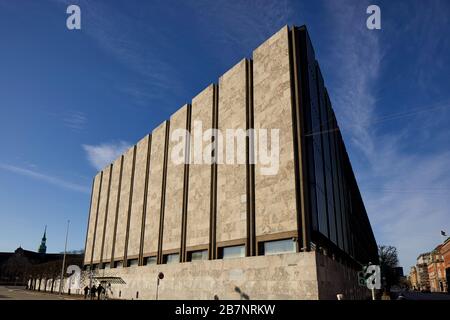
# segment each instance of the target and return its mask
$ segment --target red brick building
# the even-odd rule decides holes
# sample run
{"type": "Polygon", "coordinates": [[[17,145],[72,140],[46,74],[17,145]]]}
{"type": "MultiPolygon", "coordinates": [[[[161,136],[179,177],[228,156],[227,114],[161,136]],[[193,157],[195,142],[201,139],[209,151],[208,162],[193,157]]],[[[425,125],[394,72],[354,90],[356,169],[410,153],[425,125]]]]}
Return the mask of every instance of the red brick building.
{"type": "Polygon", "coordinates": [[[450,236],[443,244],[440,249],[440,252],[443,258],[443,263],[444,275],[446,282],[446,288],[447,292],[450,292],[450,284],[450,236]]]}
{"type": "Polygon", "coordinates": [[[430,254],[428,266],[428,274],[430,286],[430,290],[433,292],[446,292],[446,281],[444,263],[443,255],[441,253],[441,249],[442,245],[438,245],[430,254]]]}

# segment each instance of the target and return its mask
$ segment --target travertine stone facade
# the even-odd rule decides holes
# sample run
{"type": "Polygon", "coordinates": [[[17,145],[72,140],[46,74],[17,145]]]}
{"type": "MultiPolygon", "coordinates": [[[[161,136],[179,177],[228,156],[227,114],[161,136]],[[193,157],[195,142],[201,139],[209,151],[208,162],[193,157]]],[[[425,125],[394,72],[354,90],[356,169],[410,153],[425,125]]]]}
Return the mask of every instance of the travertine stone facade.
{"type": "MultiPolygon", "coordinates": [[[[159,272],[163,272],[165,276],[160,283],[158,291],[158,299],[212,299],[216,297],[221,300],[260,299],[278,299],[283,300],[298,299],[316,300],[320,299],[337,300],[337,294],[344,294],[344,299],[366,299],[370,297],[370,293],[367,288],[359,286],[357,272],[338,262],[316,252],[250,257],[226,260],[198,261],[190,263],[145,266],[96,271],[94,275],[121,277],[127,285],[112,285],[112,291],[107,291],[110,298],[136,300],[136,293],[139,292],[139,300],[144,299],[154,300],[156,296],[156,280],[159,272]]],[[[89,277],[87,273],[83,278],[82,288],[89,283],[89,277]]],[[[82,294],[81,290],[72,290],[72,293],[82,294]]],[[[63,289],[67,293],[68,286],[65,282],[63,289]]],[[[60,286],[57,281],[56,287],[60,286]]]]}
{"type": "Polygon", "coordinates": [[[154,299],[156,275],[161,271],[167,274],[160,286],[160,298],[210,299],[216,295],[221,299],[241,298],[235,294],[239,291],[254,299],[274,298],[279,299],[335,299],[338,292],[357,298],[362,289],[355,287],[355,271],[358,266],[378,259],[376,243],[351,166],[312,47],[306,28],[284,27],[253,52],[253,60],[242,60],[219,78],[218,83],[209,86],[160,125],[94,178],[84,265],[105,275],[122,277],[127,285],[113,287],[115,298],[145,298],[154,299]],[[255,166],[247,162],[251,151],[246,142],[247,128],[254,127],[255,166]],[[183,153],[185,129],[190,130],[188,163],[178,162],[175,153],[183,153]],[[326,134],[311,134],[316,128],[327,129],[326,134]],[[96,270],[112,259],[115,263],[108,268],[96,270]],[[216,141],[212,137],[214,128],[220,129],[216,141]],[[321,256],[323,252],[338,259],[321,256]],[[209,249],[207,253],[194,251],[209,249]],[[236,137],[237,128],[242,134],[236,137]]]}
{"type": "Polygon", "coordinates": [[[145,181],[148,158],[147,158],[149,147],[149,135],[137,142],[134,178],[132,204],[130,218],[129,234],[127,254],[127,258],[134,259],[139,256],[141,239],[142,216],[144,207],[145,181]]]}
{"type": "Polygon", "coordinates": [[[102,250],[102,245],[104,233],[104,228],[105,224],[104,223],[106,214],[108,193],[110,177],[111,170],[111,166],[107,166],[103,171],[102,184],[102,189],[100,195],[99,209],[98,212],[96,238],[93,255],[93,261],[100,261],[102,250]]]}
{"type": "Polygon", "coordinates": [[[109,201],[108,206],[107,218],[105,230],[105,239],[104,244],[102,262],[109,262],[111,259],[115,226],[116,221],[117,203],[119,192],[119,186],[121,167],[121,156],[112,164],[112,173],[111,180],[109,201]]]}
{"type": "Polygon", "coordinates": [[[156,255],[158,248],[159,227],[162,189],[162,185],[164,161],[165,138],[166,134],[166,128],[167,122],[165,122],[152,131],[151,152],[148,187],[147,194],[148,192],[144,239],[144,248],[143,250],[144,256],[149,255],[156,255]]]}
{"type": "Polygon", "coordinates": [[[126,237],[128,220],[129,206],[132,173],[133,163],[133,159],[134,147],[132,147],[124,155],[122,175],[121,187],[119,207],[116,235],[115,249],[114,256],[115,259],[123,259],[126,242],[126,237]]]}
{"type": "Polygon", "coordinates": [[[89,216],[88,229],[87,237],[86,241],[85,258],[85,263],[91,263],[91,257],[93,252],[94,236],[96,225],[97,216],[97,212],[99,197],[99,193],[102,174],[100,171],[95,177],[93,183],[92,193],[92,197],[89,216]]]}
{"type": "Polygon", "coordinates": [[[269,137],[271,129],[279,130],[279,141],[280,151],[279,170],[276,175],[263,175],[260,170],[267,166],[258,162],[255,167],[255,202],[256,232],[257,236],[297,230],[297,212],[295,194],[295,179],[292,124],[292,108],[288,32],[288,28],[284,27],[254,51],[253,56],[254,112],[254,129],[264,128],[268,130],[269,137]]]}
{"type": "MultiPolygon", "coordinates": [[[[170,250],[179,250],[181,241],[181,230],[183,203],[184,160],[182,163],[173,162],[170,158],[167,164],[167,179],[164,218],[163,241],[163,251],[170,250]]],[[[186,130],[187,112],[188,107],[185,105],[170,117],[170,132],[169,136],[174,138],[169,140],[169,158],[172,153],[177,153],[183,160],[185,156],[184,151],[187,136],[185,130],[186,130]],[[175,136],[173,131],[181,129],[185,131],[183,137],[175,136]]]]}
{"type": "MultiPolygon", "coordinates": [[[[227,162],[226,158],[222,159],[223,163],[218,163],[217,194],[217,242],[227,241],[246,238],[247,205],[246,192],[246,154],[241,151],[246,149],[246,142],[245,138],[246,126],[246,101],[247,97],[246,78],[246,60],[242,61],[225,73],[219,80],[219,106],[218,129],[226,136],[226,129],[238,129],[244,132],[243,139],[234,138],[234,162],[227,162]],[[240,148],[241,152],[237,152],[237,144],[241,144],[240,148]],[[239,156],[244,162],[237,161],[239,156]]],[[[228,147],[223,143],[224,150],[228,147]]],[[[227,152],[223,154],[231,154],[227,152]]]]}
{"type": "MultiPolygon", "coordinates": [[[[188,247],[203,245],[208,245],[209,241],[210,205],[210,200],[211,192],[210,188],[211,180],[211,166],[203,164],[195,164],[196,158],[206,156],[203,154],[195,154],[193,147],[193,143],[201,143],[205,146],[211,143],[209,139],[205,139],[201,142],[191,138],[191,162],[189,172],[189,192],[188,197],[187,220],[186,245],[188,247]]],[[[196,130],[196,121],[202,122],[202,133],[212,127],[213,97],[213,86],[210,85],[192,100],[191,130],[196,130]]],[[[204,148],[195,148],[201,152],[204,148]]]]}

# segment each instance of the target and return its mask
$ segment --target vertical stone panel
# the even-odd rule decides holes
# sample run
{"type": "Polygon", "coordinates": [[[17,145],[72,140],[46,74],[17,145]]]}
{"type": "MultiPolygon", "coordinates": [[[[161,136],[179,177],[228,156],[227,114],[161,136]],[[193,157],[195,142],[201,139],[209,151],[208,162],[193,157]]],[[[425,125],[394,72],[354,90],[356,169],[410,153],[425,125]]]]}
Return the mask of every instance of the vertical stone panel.
{"type": "Polygon", "coordinates": [[[228,153],[226,141],[226,130],[230,129],[234,130],[239,129],[246,133],[246,98],[247,93],[246,82],[246,65],[245,60],[243,60],[227,72],[219,79],[219,95],[218,128],[222,133],[224,138],[223,149],[223,163],[218,163],[217,194],[217,242],[246,238],[246,216],[247,212],[246,197],[246,141],[245,137],[241,140],[234,138],[234,163],[226,163],[226,154],[228,153]],[[238,164],[238,156],[244,158],[244,163],[238,164]]]}
{"type": "Polygon", "coordinates": [[[254,93],[254,127],[258,136],[260,128],[268,130],[268,141],[271,142],[270,129],[279,129],[279,171],[274,175],[262,175],[261,168],[269,166],[261,164],[259,156],[259,138],[257,146],[257,162],[255,166],[255,210],[256,236],[297,230],[294,159],[292,117],[291,83],[289,49],[288,27],[284,27],[253,52],[254,67],[253,71],[254,93]]]}
{"type": "Polygon", "coordinates": [[[184,138],[173,136],[174,130],[180,130],[185,131],[186,127],[187,109],[187,105],[185,105],[170,117],[169,144],[167,168],[166,192],[164,218],[163,237],[163,250],[172,250],[180,248],[181,241],[183,198],[184,165],[184,161],[180,163],[175,162],[185,158],[184,150],[186,135],[184,138]],[[182,145],[183,149],[179,150],[182,145]],[[180,157],[182,159],[174,159],[180,157]]]}
{"type": "Polygon", "coordinates": [[[90,210],[88,226],[88,231],[87,229],[88,234],[86,242],[84,264],[91,264],[91,259],[93,247],[94,234],[95,224],[97,216],[97,209],[99,198],[99,193],[101,176],[101,172],[98,172],[94,179],[92,191],[92,200],[90,210]]]}
{"type": "Polygon", "coordinates": [[[112,172],[110,187],[110,192],[107,215],[107,220],[105,230],[105,237],[104,244],[102,261],[106,262],[110,261],[112,252],[113,245],[114,231],[116,220],[117,203],[119,192],[119,185],[121,165],[121,156],[113,163],[112,172]]]}
{"type": "Polygon", "coordinates": [[[98,213],[97,224],[97,228],[95,238],[96,238],[94,248],[93,263],[97,263],[100,262],[101,254],[102,250],[102,246],[104,231],[104,224],[107,206],[108,197],[108,193],[110,174],[111,167],[107,166],[103,171],[102,184],[102,189],[100,195],[100,200],[98,213]]]}
{"type": "MultiPolygon", "coordinates": [[[[201,133],[198,129],[197,137],[212,126],[213,98],[213,85],[210,85],[192,100],[191,129],[190,149],[189,188],[187,214],[186,237],[186,247],[188,248],[193,246],[208,245],[209,241],[210,207],[211,185],[211,164],[202,163],[195,163],[195,144],[202,142],[204,148],[212,142],[208,139],[206,142],[196,138],[196,124],[201,123],[202,127],[201,133]]],[[[205,149],[197,147],[197,157],[205,149]]]]}
{"type": "Polygon", "coordinates": [[[146,168],[147,164],[148,144],[149,135],[138,142],[136,151],[135,170],[133,185],[133,191],[129,230],[129,236],[128,243],[127,258],[135,259],[139,255],[141,236],[141,231],[143,208],[144,203],[145,183],[146,168]]]}
{"type": "Polygon", "coordinates": [[[130,194],[133,162],[133,157],[134,147],[131,147],[124,155],[123,169],[122,174],[122,179],[120,193],[119,209],[118,216],[115,245],[114,255],[114,259],[123,259],[126,239],[127,225],[130,194]]]}
{"type": "Polygon", "coordinates": [[[145,224],[144,243],[143,252],[144,256],[152,255],[156,255],[158,248],[159,227],[160,219],[161,200],[162,192],[162,183],[164,164],[164,151],[165,145],[166,121],[154,129],[152,133],[150,164],[149,177],[147,195],[147,204],[145,224]]]}

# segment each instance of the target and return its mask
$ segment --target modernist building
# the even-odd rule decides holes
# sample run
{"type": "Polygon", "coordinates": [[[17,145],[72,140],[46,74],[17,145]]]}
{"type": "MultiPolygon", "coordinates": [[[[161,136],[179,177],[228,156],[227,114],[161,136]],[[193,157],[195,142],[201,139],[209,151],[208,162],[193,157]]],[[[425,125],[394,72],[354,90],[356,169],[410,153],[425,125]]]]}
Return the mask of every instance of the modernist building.
{"type": "MultiPolygon", "coordinates": [[[[128,299],[155,298],[157,274],[162,271],[165,275],[158,289],[160,298],[179,298],[208,299],[239,298],[243,294],[251,299],[277,298],[305,299],[336,298],[337,293],[361,299],[368,289],[358,286],[356,273],[362,265],[378,261],[377,246],[350,162],[306,27],[284,27],[254,51],[252,59],[244,59],[220,77],[218,83],[210,85],[111,164],[96,175],[93,184],[84,262],[86,272],[93,272],[94,278],[120,277],[126,284],[113,285],[112,295],[128,299]],[[192,133],[195,121],[201,121],[204,129],[279,129],[279,165],[276,174],[264,174],[264,163],[251,161],[257,149],[251,134],[244,139],[245,160],[243,164],[198,164],[193,162],[192,145],[195,139],[186,139],[186,163],[174,163],[170,157],[177,143],[171,137],[178,128],[192,133]]],[[[210,139],[214,150],[218,145],[218,139],[210,139]]]]}

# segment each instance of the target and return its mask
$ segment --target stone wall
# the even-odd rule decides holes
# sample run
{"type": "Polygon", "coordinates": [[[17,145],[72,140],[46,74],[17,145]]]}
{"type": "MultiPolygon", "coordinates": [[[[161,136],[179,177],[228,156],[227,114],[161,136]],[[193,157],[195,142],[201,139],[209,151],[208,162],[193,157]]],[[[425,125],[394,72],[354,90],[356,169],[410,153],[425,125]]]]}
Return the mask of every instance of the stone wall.
{"type": "MultiPolygon", "coordinates": [[[[227,145],[225,141],[221,141],[224,154],[231,154],[226,150],[231,146],[235,147],[233,152],[234,158],[230,160],[223,158],[221,163],[218,164],[217,193],[217,243],[221,242],[246,238],[247,207],[246,202],[246,155],[245,153],[246,147],[245,135],[243,140],[234,137],[233,144],[227,145]],[[243,157],[244,162],[237,162],[238,157],[243,157]],[[239,150],[239,153],[237,148],[238,144],[244,145],[239,150]]],[[[221,130],[224,139],[226,140],[226,129],[232,129],[246,131],[246,101],[247,97],[246,78],[246,60],[242,61],[225,73],[219,80],[219,88],[218,129],[221,130]]]]}
{"type": "MultiPolygon", "coordinates": [[[[210,208],[210,204],[211,190],[210,186],[211,182],[211,164],[203,164],[204,157],[203,148],[194,148],[195,143],[201,143],[205,146],[212,144],[209,139],[195,139],[194,136],[191,140],[191,159],[189,171],[189,184],[187,216],[186,247],[208,246],[209,240],[210,208]]],[[[202,128],[200,132],[200,138],[205,130],[212,128],[213,96],[213,86],[210,85],[195,97],[192,101],[191,127],[192,135],[195,135],[196,124],[201,124],[202,128]]]]}
{"type": "MultiPolygon", "coordinates": [[[[262,170],[269,165],[261,163],[261,153],[255,166],[255,198],[256,236],[279,233],[297,230],[297,213],[295,193],[295,181],[292,120],[291,79],[290,69],[289,50],[288,28],[284,27],[255,50],[253,54],[254,113],[254,130],[268,129],[268,142],[272,141],[270,137],[272,128],[279,131],[279,169],[276,175],[265,175],[262,170]]],[[[268,143],[269,151],[272,146],[268,143]]]]}
{"type": "Polygon", "coordinates": [[[149,135],[137,142],[135,165],[132,194],[132,202],[129,227],[129,235],[127,253],[127,259],[135,259],[139,257],[141,240],[142,224],[142,217],[144,209],[145,184],[148,161],[149,141],[149,135]]]}
{"type": "MultiPolygon", "coordinates": [[[[357,272],[338,262],[317,252],[306,252],[264,256],[260,256],[222,260],[196,261],[187,263],[138,266],[123,268],[96,270],[93,276],[106,277],[121,277],[127,284],[113,284],[108,292],[109,297],[113,299],[135,299],[152,300],[156,298],[157,276],[160,272],[164,272],[164,279],[160,281],[158,292],[158,298],[163,300],[170,299],[229,299],[277,299],[282,300],[293,299],[318,300],[316,299],[336,300],[339,293],[344,294],[344,299],[370,299],[371,295],[369,289],[358,286],[357,272]]],[[[81,288],[89,284],[89,272],[83,272],[81,288]]],[[[68,287],[66,279],[63,292],[67,292],[68,287]]],[[[59,288],[59,281],[56,280],[54,288],[59,288]]],[[[71,292],[76,293],[76,289],[71,292]]]]}
{"type": "MultiPolygon", "coordinates": [[[[181,142],[177,139],[173,140],[169,139],[169,148],[168,152],[169,158],[167,165],[167,177],[165,207],[164,214],[163,245],[162,250],[167,252],[175,250],[177,253],[180,249],[181,239],[183,200],[184,163],[175,163],[170,159],[175,147],[179,147],[180,142],[184,148],[186,141],[186,136],[185,136],[181,142]]],[[[175,130],[183,130],[185,134],[187,115],[187,105],[185,105],[170,117],[170,132],[169,136],[171,137],[175,130]]],[[[184,160],[184,155],[182,157],[184,160]]]]}
{"type": "Polygon", "coordinates": [[[123,163],[122,176],[120,195],[118,217],[116,233],[116,240],[114,244],[115,245],[114,258],[121,260],[124,258],[128,220],[129,205],[130,197],[133,162],[134,147],[131,147],[124,155],[123,163]]]}
{"type": "Polygon", "coordinates": [[[103,240],[105,228],[105,224],[104,223],[106,215],[109,185],[110,181],[111,166],[107,166],[103,172],[102,181],[102,189],[100,195],[99,207],[97,217],[96,239],[94,248],[93,257],[93,261],[100,261],[102,250],[103,240]]]}
{"type": "Polygon", "coordinates": [[[100,185],[101,181],[102,174],[100,171],[94,178],[92,191],[89,217],[87,234],[85,252],[85,263],[87,264],[91,263],[92,252],[93,248],[95,231],[96,227],[97,214],[97,210],[99,198],[100,185]]]}
{"type": "Polygon", "coordinates": [[[165,139],[167,122],[165,122],[152,131],[151,152],[149,174],[147,207],[146,214],[144,240],[143,248],[144,256],[156,256],[158,248],[159,227],[160,219],[160,214],[162,191],[162,185],[164,161],[165,139]]]}
{"type": "Polygon", "coordinates": [[[105,229],[105,236],[103,252],[102,261],[104,262],[108,262],[111,260],[112,252],[115,230],[116,221],[117,205],[119,193],[119,185],[121,169],[121,158],[118,158],[112,165],[112,173],[110,187],[110,192],[108,204],[108,208],[106,224],[105,229]]]}

